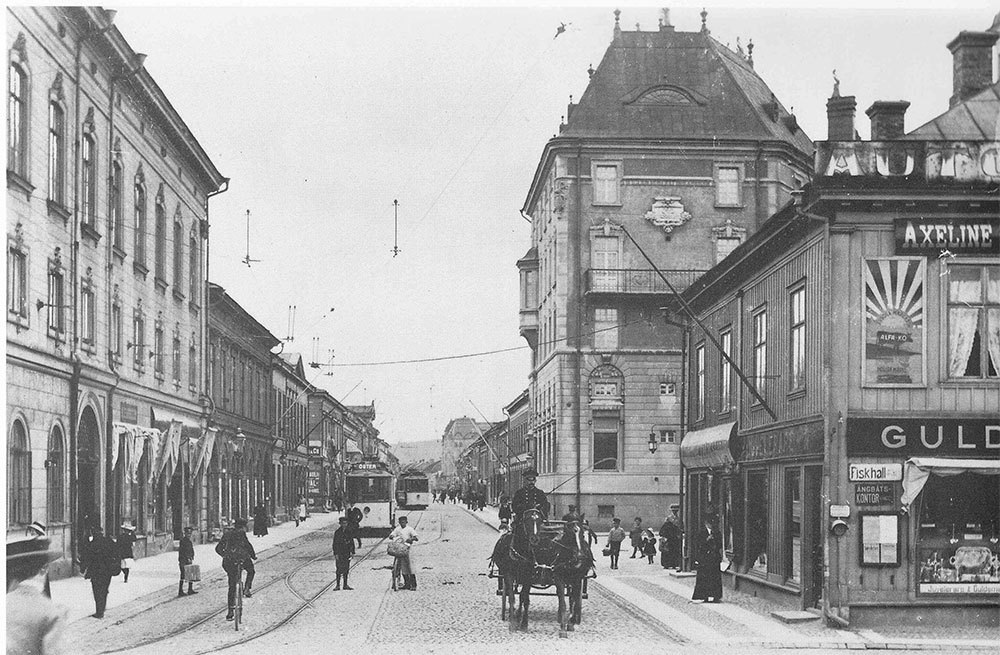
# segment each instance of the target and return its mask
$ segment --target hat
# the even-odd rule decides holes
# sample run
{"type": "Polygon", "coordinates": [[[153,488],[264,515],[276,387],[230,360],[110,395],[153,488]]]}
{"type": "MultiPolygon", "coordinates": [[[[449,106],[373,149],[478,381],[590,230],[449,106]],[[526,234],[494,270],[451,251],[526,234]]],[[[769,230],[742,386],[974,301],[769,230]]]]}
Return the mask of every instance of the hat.
{"type": "Polygon", "coordinates": [[[672,510],[679,510],[681,505],[674,503],[672,504],[670,504],[669,508],[672,510]]]}
{"type": "Polygon", "coordinates": [[[121,524],[121,529],[130,531],[134,531],[136,530],[135,526],[130,523],[132,522],[126,521],[121,524]]]}
{"type": "Polygon", "coordinates": [[[522,474],[522,478],[537,478],[538,474],[537,470],[533,468],[527,468],[522,474]]]}
{"type": "Polygon", "coordinates": [[[616,523],[620,523],[621,521],[621,519],[616,517],[617,518],[613,518],[613,522],[616,523]]]}
{"type": "Polygon", "coordinates": [[[189,532],[193,531],[194,528],[191,526],[187,526],[183,528],[184,532],[189,532]]]}
{"type": "Polygon", "coordinates": [[[35,521],[28,525],[27,531],[28,530],[38,533],[38,536],[45,536],[47,529],[46,525],[38,521],[35,521]]]}

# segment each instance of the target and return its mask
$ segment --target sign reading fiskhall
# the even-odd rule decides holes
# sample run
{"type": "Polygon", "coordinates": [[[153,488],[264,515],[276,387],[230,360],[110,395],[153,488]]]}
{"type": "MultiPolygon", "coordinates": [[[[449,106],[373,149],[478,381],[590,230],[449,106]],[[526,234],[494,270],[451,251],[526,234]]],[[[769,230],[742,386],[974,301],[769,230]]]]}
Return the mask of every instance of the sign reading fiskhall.
{"type": "Polygon", "coordinates": [[[940,255],[944,250],[956,254],[979,254],[983,255],[1000,253],[1000,221],[995,218],[981,218],[958,217],[949,219],[901,218],[895,219],[895,254],[900,255],[940,255]]]}
{"type": "Polygon", "coordinates": [[[847,449],[849,456],[862,455],[894,455],[902,457],[917,456],[959,456],[973,458],[988,457],[995,458],[1000,457],[1000,420],[988,419],[852,418],[848,418],[846,424],[847,449]]]}

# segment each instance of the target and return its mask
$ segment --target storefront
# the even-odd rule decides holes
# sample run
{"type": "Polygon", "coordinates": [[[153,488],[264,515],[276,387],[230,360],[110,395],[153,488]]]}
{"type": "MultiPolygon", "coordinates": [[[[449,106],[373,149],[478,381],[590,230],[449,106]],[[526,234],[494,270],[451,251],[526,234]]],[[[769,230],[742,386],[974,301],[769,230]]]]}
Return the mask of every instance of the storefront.
{"type": "Polygon", "coordinates": [[[723,536],[723,550],[728,558],[733,559],[735,538],[742,531],[738,528],[733,506],[733,491],[734,469],[736,462],[732,448],[737,425],[734,421],[687,433],[683,439],[680,447],[681,461],[686,474],[683,515],[687,538],[685,542],[684,568],[689,571],[692,567],[693,539],[705,519],[710,517],[723,536]]]}
{"type": "MultiPolygon", "coordinates": [[[[864,589],[856,597],[888,603],[904,603],[930,611],[935,607],[967,607],[966,615],[997,623],[996,607],[1000,592],[1000,423],[997,419],[949,418],[878,418],[861,417],[847,419],[848,479],[854,501],[859,548],[855,565],[864,589]],[[896,576],[898,592],[872,591],[885,576],[896,576]]],[[[874,611],[864,602],[851,605],[852,621],[874,611]]]]}

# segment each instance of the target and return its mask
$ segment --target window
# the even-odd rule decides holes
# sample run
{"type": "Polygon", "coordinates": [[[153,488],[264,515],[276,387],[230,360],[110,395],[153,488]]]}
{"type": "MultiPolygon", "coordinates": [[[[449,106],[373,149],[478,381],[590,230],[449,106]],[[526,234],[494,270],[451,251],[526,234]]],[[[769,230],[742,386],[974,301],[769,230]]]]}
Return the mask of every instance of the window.
{"type": "Polygon", "coordinates": [[[123,321],[122,308],[120,302],[113,302],[111,313],[110,349],[113,357],[116,362],[120,362],[122,357],[123,325],[123,321]]]}
{"type": "Polygon", "coordinates": [[[62,207],[65,203],[64,191],[65,183],[65,122],[63,109],[57,102],[49,102],[49,132],[48,199],[62,207]]]}
{"type": "Polygon", "coordinates": [[[746,490],[746,561],[748,565],[748,571],[766,576],[768,569],[767,563],[768,517],[768,483],[766,471],[751,471],[747,473],[746,490]]]}
{"type": "Polygon", "coordinates": [[[96,182],[97,178],[96,171],[96,163],[95,142],[90,134],[85,134],[82,139],[81,152],[81,209],[83,225],[96,229],[96,214],[97,192],[96,182]]]}
{"type": "Polygon", "coordinates": [[[791,391],[800,390],[805,387],[806,350],[806,323],[805,300],[805,288],[802,286],[793,290],[789,297],[790,342],[789,349],[789,387],[791,391]]]}
{"type": "Polygon", "coordinates": [[[133,333],[132,337],[133,365],[135,370],[141,373],[145,369],[144,354],[145,344],[144,340],[145,336],[145,318],[140,308],[133,315],[133,333]]]}
{"type": "Polygon", "coordinates": [[[996,378],[1000,369],[1000,265],[963,265],[948,265],[948,338],[949,378],[996,378]]]}
{"type": "Polygon", "coordinates": [[[155,249],[154,253],[155,267],[155,276],[157,280],[165,283],[166,279],[165,266],[166,268],[166,230],[165,207],[164,207],[162,196],[157,199],[155,206],[155,249]]]}
{"type": "Polygon", "coordinates": [[[95,343],[96,321],[96,298],[92,283],[86,278],[81,284],[80,308],[81,314],[80,336],[83,347],[93,350],[95,343]]]}
{"type": "Polygon", "coordinates": [[[21,319],[26,320],[28,316],[27,307],[27,253],[15,242],[9,242],[8,251],[7,293],[8,299],[8,318],[21,319]]]}
{"type": "Polygon", "coordinates": [[[593,163],[593,185],[594,195],[593,204],[602,205],[615,205],[620,204],[619,177],[619,165],[615,164],[593,163]]]}
{"type": "Polygon", "coordinates": [[[721,206],[741,206],[740,181],[740,168],[737,166],[717,165],[715,171],[716,181],[716,205],[721,206]]]}
{"type": "Polygon", "coordinates": [[[617,236],[605,236],[592,233],[591,246],[591,281],[592,289],[596,291],[621,291],[618,279],[620,241],[617,236]]]}
{"type": "Polygon", "coordinates": [[[31,456],[26,429],[22,421],[14,420],[8,445],[8,460],[7,465],[8,481],[8,520],[10,524],[27,524],[31,522],[31,456]]]}
{"type": "Polygon", "coordinates": [[[753,365],[754,385],[761,396],[765,396],[765,384],[767,376],[767,317],[766,310],[761,309],[752,316],[753,327],[753,365]]]}
{"type": "Polygon", "coordinates": [[[194,391],[196,388],[198,376],[197,375],[197,355],[193,336],[188,350],[189,362],[188,360],[189,389],[194,391]]]}
{"type": "Polygon", "coordinates": [[[676,386],[674,383],[662,382],[659,385],[659,392],[661,396],[670,396],[675,395],[676,391],[676,386]]]}
{"type": "Polygon", "coordinates": [[[60,264],[54,260],[50,260],[48,279],[48,314],[47,325],[50,336],[58,338],[64,337],[65,331],[65,290],[63,270],[60,264]]]}
{"type": "Polygon", "coordinates": [[[9,68],[8,128],[8,153],[7,168],[23,177],[26,175],[27,131],[27,77],[23,69],[15,63],[10,63],[9,68]]]}
{"type": "Polygon", "coordinates": [[[785,540],[785,554],[786,558],[784,574],[788,581],[797,584],[801,581],[802,539],[803,534],[802,525],[803,521],[801,481],[801,471],[797,468],[785,469],[785,507],[786,517],[785,540]]]}
{"type": "Polygon", "coordinates": [[[141,181],[137,181],[134,187],[134,223],[133,227],[134,231],[134,261],[136,264],[144,267],[146,262],[146,194],[144,185],[141,181]]]}
{"type": "Polygon", "coordinates": [[[697,420],[703,420],[705,417],[705,349],[704,342],[696,346],[695,355],[695,369],[696,373],[695,386],[695,391],[696,413],[697,420]]]}
{"type": "Polygon", "coordinates": [[[197,235],[197,223],[195,222],[190,232],[189,241],[189,265],[188,269],[189,279],[189,296],[190,302],[197,304],[200,296],[199,289],[201,285],[199,259],[199,251],[197,235]]]}
{"type": "Polygon", "coordinates": [[[172,346],[172,375],[175,386],[179,387],[181,383],[181,340],[179,334],[174,334],[172,346]]]}
{"type": "MultiPolygon", "coordinates": [[[[732,366],[728,360],[720,354],[720,397],[719,410],[722,413],[727,413],[731,411],[732,407],[732,366]]],[[[732,347],[732,330],[727,328],[720,335],[720,340],[721,352],[732,358],[733,354],[732,347]]]]}
{"type": "Polygon", "coordinates": [[[619,470],[618,461],[620,434],[620,413],[616,410],[612,411],[604,410],[593,411],[593,470],[619,470]]]}
{"type": "Polygon", "coordinates": [[[157,380],[162,380],[164,376],[164,331],[162,325],[158,323],[154,326],[154,352],[152,353],[154,361],[154,374],[157,380]]]}
{"type": "Polygon", "coordinates": [[[109,228],[112,232],[112,243],[115,248],[119,250],[124,250],[123,237],[122,194],[122,182],[123,170],[120,162],[114,162],[112,169],[111,184],[109,192],[109,228]]]}
{"type": "Polygon", "coordinates": [[[183,227],[179,215],[175,217],[173,225],[173,282],[175,294],[183,294],[183,227]]]}
{"type": "Polygon", "coordinates": [[[672,444],[676,443],[676,430],[671,430],[661,429],[659,431],[660,443],[667,444],[672,444]]]}
{"type": "Polygon", "coordinates": [[[63,432],[59,426],[55,426],[49,436],[47,458],[45,462],[46,472],[47,498],[47,523],[63,522],[65,518],[64,489],[64,473],[65,451],[63,443],[63,432]]]}
{"type": "Polygon", "coordinates": [[[617,309],[611,308],[594,308],[594,345],[595,349],[613,350],[618,348],[619,339],[618,336],[618,314],[617,309]]]}

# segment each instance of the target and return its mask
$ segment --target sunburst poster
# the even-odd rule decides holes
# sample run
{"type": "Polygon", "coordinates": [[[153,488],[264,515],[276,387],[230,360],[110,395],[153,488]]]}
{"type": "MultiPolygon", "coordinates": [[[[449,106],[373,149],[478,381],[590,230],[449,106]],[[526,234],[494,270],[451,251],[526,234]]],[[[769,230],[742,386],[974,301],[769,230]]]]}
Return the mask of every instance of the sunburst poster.
{"type": "Polygon", "coordinates": [[[862,359],[862,377],[864,386],[915,386],[924,384],[925,354],[925,280],[926,260],[922,258],[889,257],[864,260],[864,355],[862,359]]]}

